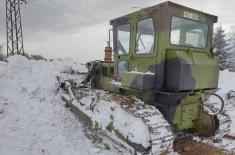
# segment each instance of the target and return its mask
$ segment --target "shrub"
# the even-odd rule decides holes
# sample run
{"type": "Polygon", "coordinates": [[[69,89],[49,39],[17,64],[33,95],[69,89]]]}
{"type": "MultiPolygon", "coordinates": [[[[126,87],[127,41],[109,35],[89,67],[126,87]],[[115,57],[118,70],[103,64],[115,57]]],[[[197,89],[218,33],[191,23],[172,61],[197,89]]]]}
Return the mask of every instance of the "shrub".
{"type": "Polygon", "coordinates": [[[42,60],[47,61],[47,59],[41,55],[37,54],[32,54],[30,57],[30,59],[37,60],[42,60]]]}

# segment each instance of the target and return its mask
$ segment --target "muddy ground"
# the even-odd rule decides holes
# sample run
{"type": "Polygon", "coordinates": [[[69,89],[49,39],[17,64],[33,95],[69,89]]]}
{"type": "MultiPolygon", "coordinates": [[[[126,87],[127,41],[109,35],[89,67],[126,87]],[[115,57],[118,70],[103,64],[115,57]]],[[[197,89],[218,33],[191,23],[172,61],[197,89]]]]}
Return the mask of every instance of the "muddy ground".
{"type": "Polygon", "coordinates": [[[192,139],[193,138],[189,137],[187,138],[186,138],[175,140],[174,145],[174,151],[180,154],[181,155],[235,155],[234,153],[230,153],[227,151],[222,150],[209,145],[204,143],[192,140],[192,139]]]}

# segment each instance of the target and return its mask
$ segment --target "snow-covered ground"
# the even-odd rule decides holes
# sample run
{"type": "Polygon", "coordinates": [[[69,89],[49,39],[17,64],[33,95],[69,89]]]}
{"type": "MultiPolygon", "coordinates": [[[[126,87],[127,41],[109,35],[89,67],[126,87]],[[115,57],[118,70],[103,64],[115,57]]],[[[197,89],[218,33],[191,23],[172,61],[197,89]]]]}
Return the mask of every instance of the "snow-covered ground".
{"type": "MultiPolygon", "coordinates": [[[[57,93],[58,83],[56,76],[62,71],[71,67],[75,70],[79,70],[79,72],[84,72],[87,70],[82,66],[69,59],[61,61],[57,60],[52,62],[28,60],[21,56],[15,56],[8,58],[8,63],[0,61],[0,155],[65,155],[70,154],[68,155],[111,154],[118,154],[118,151],[112,148],[109,150],[100,148],[103,147],[92,143],[85,135],[82,126],[70,111],[65,108],[64,104],[61,100],[61,96],[57,93]]],[[[226,99],[227,92],[231,90],[235,90],[235,74],[225,71],[220,73],[219,87],[221,88],[218,93],[226,99]]],[[[231,103],[227,103],[226,107],[233,121],[231,135],[235,136],[235,102],[231,103]]]]}
{"type": "Polygon", "coordinates": [[[225,111],[226,109],[232,120],[232,122],[230,130],[230,135],[234,136],[235,138],[235,72],[229,72],[228,70],[224,70],[226,71],[220,72],[219,83],[219,88],[221,88],[217,93],[223,97],[226,103],[225,107],[225,111]],[[233,99],[232,97],[229,101],[227,95],[229,91],[234,91],[233,94],[233,99]]]}
{"type": "Polygon", "coordinates": [[[93,144],[84,134],[82,125],[78,122],[70,111],[65,109],[64,104],[61,100],[60,95],[57,95],[58,81],[57,83],[56,75],[62,70],[63,70],[69,66],[79,67],[79,64],[75,64],[70,61],[71,60],[50,62],[29,60],[21,56],[16,56],[8,58],[8,63],[0,61],[0,155],[65,155],[110,154],[117,154],[116,150],[109,150],[101,149],[96,145],[93,144]]]}
{"type": "MultiPolygon", "coordinates": [[[[212,139],[203,139],[203,140],[199,138],[201,142],[201,140],[205,143],[216,146],[216,147],[224,149],[228,151],[234,151],[235,141],[234,139],[235,135],[235,72],[230,72],[226,70],[221,72],[220,71],[219,82],[219,89],[216,93],[218,94],[224,99],[225,103],[224,110],[225,114],[228,114],[231,119],[230,129],[228,134],[225,136],[228,138],[223,138],[219,141],[217,141],[217,142],[212,139]],[[230,96],[230,98],[228,94],[232,94],[230,96]]],[[[220,119],[224,119],[225,118],[221,115],[219,115],[220,119]]],[[[198,140],[198,137],[194,137],[194,140],[198,140]]],[[[223,131],[223,126],[222,129],[223,131]]]]}

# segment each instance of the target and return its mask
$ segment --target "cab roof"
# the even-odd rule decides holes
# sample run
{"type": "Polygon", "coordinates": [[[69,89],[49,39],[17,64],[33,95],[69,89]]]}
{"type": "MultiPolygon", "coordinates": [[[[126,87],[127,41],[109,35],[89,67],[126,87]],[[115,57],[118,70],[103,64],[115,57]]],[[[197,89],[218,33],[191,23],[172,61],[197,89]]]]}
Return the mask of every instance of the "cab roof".
{"type": "Polygon", "coordinates": [[[214,15],[209,14],[205,12],[204,12],[181,5],[170,1],[165,1],[167,2],[160,3],[156,5],[149,7],[147,7],[138,11],[128,14],[124,16],[122,16],[118,18],[116,18],[110,21],[111,26],[112,25],[115,25],[117,23],[122,23],[128,21],[129,17],[132,16],[138,15],[142,12],[147,12],[148,14],[152,14],[157,11],[164,9],[169,9],[167,8],[173,7],[177,8],[181,10],[185,9],[198,13],[205,15],[213,19],[214,21],[214,23],[216,23],[218,19],[218,17],[214,15]]]}

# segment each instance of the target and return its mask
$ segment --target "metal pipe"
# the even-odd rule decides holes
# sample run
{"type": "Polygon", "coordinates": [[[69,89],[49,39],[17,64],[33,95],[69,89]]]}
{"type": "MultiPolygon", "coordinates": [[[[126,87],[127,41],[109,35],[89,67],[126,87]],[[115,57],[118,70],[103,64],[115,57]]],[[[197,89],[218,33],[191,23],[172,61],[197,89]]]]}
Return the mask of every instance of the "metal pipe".
{"type": "Polygon", "coordinates": [[[108,31],[109,34],[108,47],[111,47],[111,31],[113,31],[113,29],[109,29],[109,33],[108,31]]]}

